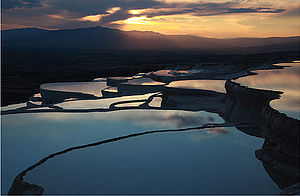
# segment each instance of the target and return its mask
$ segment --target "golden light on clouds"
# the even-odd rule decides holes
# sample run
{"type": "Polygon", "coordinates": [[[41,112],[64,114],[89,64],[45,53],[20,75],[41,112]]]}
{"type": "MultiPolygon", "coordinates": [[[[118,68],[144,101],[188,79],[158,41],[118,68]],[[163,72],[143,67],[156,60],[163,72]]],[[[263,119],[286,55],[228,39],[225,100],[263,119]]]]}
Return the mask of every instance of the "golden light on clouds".
{"type": "Polygon", "coordinates": [[[292,8],[299,7],[300,3],[299,0],[232,0],[234,1],[226,0],[156,0],[154,1],[161,2],[168,4],[185,4],[192,3],[196,4],[217,3],[234,3],[247,7],[251,6],[266,7],[288,8],[292,8]]]}
{"type": "Polygon", "coordinates": [[[148,24],[152,21],[150,19],[145,16],[141,16],[139,17],[132,17],[127,19],[123,21],[118,22],[120,23],[116,22],[114,23],[117,24],[148,24]]]}
{"type": "Polygon", "coordinates": [[[101,20],[101,18],[115,13],[121,9],[120,7],[115,7],[111,8],[106,11],[107,13],[107,14],[91,15],[83,17],[78,20],[82,21],[86,21],[97,22],[101,20]]]}
{"type": "Polygon", "coordinates": [[[106,11],[107,13],[112,14],[120,10],[122,8],[118,7],[114,7],[106,11]]]}
{"type": "MultiPolygon", "coordinates": [[[[208,15],[206,16],[198,16],[191,13],[186,13],[167,15],[161,15],[155,16],[155,14],[170,11],[166,8],[150,9],[141,9],[129,10],[129,14],[136,15],[123,21],[121,20],[112,23],[117,24],[122,24],[121,29],[127,31],[135,30],[146,31],[152,31],[172,35],[191,35],[216,38],[256,37],[299,36],[300,22],[298,16],[285,16],[281,13],[270,12],[260,13],[233,13],[221,15],[210,15],[207,13],[203,13],[208,15]],[[147,17],[148,14],[153,14],[153,17],[147,17]]],[[[180,8],[176,8],[175,11],[180,11],[180,8]]]]}
{"type": "Polygon", "coordinates": [[[171,16],[160,16],[156,17],[148,18],[144,16],[138,17],[133,17],[128,19],[124,21],[119,21],[115,23],[119,24],[123,24],[122,29],[128,31],[132,30],[151,31],[160,32],[158,33],[173,35],[194,35],[208,37],[215,37],[226,38],[240,36],[247,36],[249,31],[251,27],[244,25],[238,23],[239,20],[235,17],[230,17],[224,18],[221,16],[216,16],[204,18],[200,18],[196,16],[182,17],[182,15],[173,15],[171,16]]]}
{"type": "Polygon", "coordinates": [[[141,14],[147,10],[145,9],[139,9],[135,10],[129,10],[129,13],[134,15],[138,15],[141,14]]]}
{"type": "Polygon", "coordinates": [[[100,21],[103,16],[103,14],[98,14],[100,15],[92,15],[84,17],[83,17],[79,20],[83,21],[87,21],[96,22],[100,21]]]}
{"type": "Polygon", "coordinates": [[[192,35],[216,38],[255,37],[267,37],[296,36],[300,36],[300,0],[193,0],[120,0],[116,1],[112,0],[104,3],[100,0],[92,3],[87,3],[84,1],[74,1],[56,0],[51,2],[47,0],[47,5],[39,6],[34,6],[29,3],[24,7],[15,7],[2,10],[2,28],[25,27],[36,27],[52,29],[71,28],[94,26],[100,25],[110,28],[117,28],[123,30],[152,31],[164,34],[181,35],[192,35]]]}
{"type": "Polygon", "coordinates": [[[64,17],[60,15],[48,15],[49,17],[57,19],[64,19],[64,17]]]}

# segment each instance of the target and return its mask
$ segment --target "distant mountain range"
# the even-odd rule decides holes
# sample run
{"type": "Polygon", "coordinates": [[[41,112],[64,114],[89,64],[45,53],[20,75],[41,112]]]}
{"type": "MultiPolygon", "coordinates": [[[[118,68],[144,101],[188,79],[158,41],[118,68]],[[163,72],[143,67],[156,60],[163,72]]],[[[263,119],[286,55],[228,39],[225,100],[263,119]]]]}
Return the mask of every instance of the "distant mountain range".
{"type": "Polygon", "coordinates": [[[291,50],[299,50],[300,36],[290,37],[253,38],[221,39],[208,38],[184,35],[165,35],[153,32],[133,31],[123,31],[115,29],[106,28],[98,26],[97,27],[57,30],[49,30],[34,28],[15,29],[2,31],[2,46],[12,48],[46,48],[69,49],[193,49],[213,51],[218,50],[232,50],[237,51],[241,50],[268,51],[291,50]]]}

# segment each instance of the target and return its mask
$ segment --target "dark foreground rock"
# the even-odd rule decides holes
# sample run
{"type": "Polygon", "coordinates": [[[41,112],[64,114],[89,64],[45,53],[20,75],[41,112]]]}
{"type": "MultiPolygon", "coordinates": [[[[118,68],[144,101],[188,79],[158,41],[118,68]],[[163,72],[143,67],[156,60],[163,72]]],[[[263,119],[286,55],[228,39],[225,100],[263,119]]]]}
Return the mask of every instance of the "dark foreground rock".
{"type": "Polygon", "coordinates": [[[296,183],[298,184],[295,184],[283,190],[280,194],[283,195],[299,195],[300,193],[300,183],[296,183]]]}
{"type": "Polygon", "coordinates": [[[35,184],[30,184],[26,182],[23,181],[22,177],[18,176],[19,177],[16,177],[8,193],[8,195],[42,195],[43,191],[44,193],[44,188],[39,186],[35,184]]]}
{"type": "MultiPolygon", "coordinates": [[[[228,100],[227,98],[226,113],[230,120],[235,120],[239,121],[246,120],[255,120],[262,121],[262,126],[260,127],[261,135],[265,140],[264,144],[261,149],[255,151],[255,156],[260,160],[261,160],[265,169],[274,182],[283,190],[288,189],[282,192],[284,194],[297,192],[295,186],[292,190],[287,188],[296,184],[299,183],[300,177],[300,152],[299,148],[300,138],[300,121],[287,116],[272,108],[269,104],[271,100],[279,98],[281,92],[252,89],[230,81],[226,81],[226,91],[230,98],[228,100]]],[[[251,135],[259,136],[259,132],[257,132],[252,128],[247,132],[251,135]]]]}

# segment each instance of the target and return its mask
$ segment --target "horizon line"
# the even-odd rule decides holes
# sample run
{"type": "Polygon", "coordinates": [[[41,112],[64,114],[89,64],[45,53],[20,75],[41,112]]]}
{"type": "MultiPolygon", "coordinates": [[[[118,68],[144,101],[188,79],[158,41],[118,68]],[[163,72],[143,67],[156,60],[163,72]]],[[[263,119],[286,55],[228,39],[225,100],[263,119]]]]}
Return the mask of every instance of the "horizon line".
{"type": "Polygon", "coordinates": [[[299,35],[285,36],[275,36],[257,37],[239,37],[227,38],[209,37],[195,35],[189,34],[164,34],[159,32],[153,31],[132,30],[127,31],[118,29],[119,28],[112,28],[99,25],[95,26],[71,28],[66,28],[56,29],[33,26],[31,26],[25,27],[27,26],[22,27],[18,27],[12,28],[2,29],[2,25],[4,24],[1,24],[1,32],[4,31],[12,30],[25,29],[38,29],[50,31],[68,30],[85,29],[91,28],[95,28],[99,27],[113,30],[117,30],[123,32],[135,32],[154,33],[166,36],[188,36],[201,38],[214,39],[226,40],[235,39],[256,39],[275,38],[283,38],[296,37],[300,37],[300,33],[299,35]]]}

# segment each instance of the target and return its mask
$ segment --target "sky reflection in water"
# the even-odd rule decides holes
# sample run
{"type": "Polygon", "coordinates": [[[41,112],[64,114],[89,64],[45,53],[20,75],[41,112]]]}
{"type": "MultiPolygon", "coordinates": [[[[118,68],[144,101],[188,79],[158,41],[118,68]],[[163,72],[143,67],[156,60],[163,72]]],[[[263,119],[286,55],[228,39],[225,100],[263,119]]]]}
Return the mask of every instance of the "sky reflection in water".
{"type": "Polygon", "coordinates": [[[193,89],[206,90],[210,90],[218,92],[226,93],[225,88],[225,80],[184,80],[180,81],[175,81],[170,83],[167,87],[182,88],[193,89]]]}
{"type": "MultiPolygon", "coordinates": [[[[261,148],[263,140],[246,135],[235,129],[219,128],[183,133],[159,134],[134,138],[101,146],[75,151],[55,158],[30,172],[24,179],[31,183],[37,183],[46,189],[45,194],[67,193],[72,194],[78,193],[83,194],[119,194],[123,193],[134,194],[156,194],[229,193],[277,193],[279,190],[265,172],[261,163],[254,156],[254,150],[261,148]]],[[[198,126],[207,123],[215,122],[220,123],[225,121],[215,114],[204,112],[165,111],[141,110],[132,110],[130,111],[118,111],[106,113],[67,114],[59,113],[29,114],[3,116],[2,133],[3,142],[2,157],[2,185],[3,193],[7,193],[14,177],[21,171],[47,155],[60,150],[73,146],[85,144],[130,133],[148,130],[198,126]]]]}
{"type": "MultiPolygon", "coordinates": [[[[252,137],[241,132],[234,128],[217,128],[181,133],[168,133],[143,136],[90,148],[74,151],[54,158],[25,175],[25,181],[43,186],[46,190],[45,194],[192,194],[278,194],[280,190],[266,173],[261,162],[255,158],[254,151],[261,148],[264,139],[252,137]]],[[[176,128],[199,126],[208,123],[220,123],[225,122],[218,115],[206,112],[166,111],[142,110],[127,110],[102,113],[57,113],[23,114],[2,116],[2,147],[2,178],[2,193],[6,194],[15,176],[23,170],[49,154],[74,146],[91,143],[101,140],[137,132],[148,130],[176,128]]],[[[293,63],[291,67],[280,70],[257,71],[258,75],[242,78],[235,81],[254,88],[278,90],[285,92],[281,99],[273,101],[271,105],[275,108],[299,119],[299,71],[300,63],[293,63]]],[[[108,108],[111,103],[127,100],[137,100],[146,99],[153,94],[117,98],[66,102],[56,105],[66,108],[108,108]]],[[[168,85],[174,87],[212,90],[224,93],[224,81],[204,80],[200,81],[187,80],[173,82],[168,85]]],[[[97,92],[106,87],[101,85],[96,88],[87,88],[83,82],[83,88],[89,93],[97,92]]],[[[159,106],[161,102],[161,98],[156,97],[150,105],[159,106]]],[[[73,87],[59,84],[60,88],[67,88],[71,91],[73,87]]],[[[146,80],[141,83],[149,84],[146,80]]],[[[128,106],[132,103],[121,106],[128,106]]],[[[137,102],[134,106],[141,103],[137,102]]]]}
{"type": "MultiPolygon", "coordinates": [[[[57,104],[56,105],[65,109],[82,109],[101,108],[109,108],[110,105],[117,102],[135,100],[145,100],[149,98],[150,96],[154,94],[155,93],[151,93],[143,95],[125,96],[113,98],[108,98],[93,100],[83,100],[77,101],[65,102],[57,104]]],[[[138,102],[134,103],[134,106],[137,106],[141,104],[141,102],[138,102]]],[[[131,104],[122,104],[122,107],[129,106],[131,106],[131,104]]]]}
{"type": "Polygon", "coordinates": [[[130,111],[118,111],[106,113],[85,113],[77,114],[53,113],[31,114],[23,114],[2,116],[2,146],[6,146],[2,150],[2,188],[5,194],[11,184],[14,177],[24,169],[40,159],[44,156],[68,147],[89,143],[134,132],[157,129],[176,128],[190,126],[198,126],[210,122],[224,122],[221,118],[216,115],[204,112],[165,111],[139,110],[132,110],[130,111]]]}
{"type": "Polygon", "coordinates": [[[78,92],[86,94],[90,94],[95,96],[100,97],[102,96],[101,90],[107,87],[106,84],[106,82],[67,82],[65,83],[49,83],[41,85],[41,88],[48,90],[62,91],[67,92],[78,92]]]}
{"type": "Polygon", "coordinates": [[[283,93],[280,99],[272,101],[270,105],[275,109],[287,114],[287,115],[300,120],[300,62],[296,63],[282,63],[277,65],[284,66],[290,66],[283,69],[268,70],[254,71],[259,74],[245,77],[235,80],[237,82],[244,85],[248,86],[252,88],[256,88],[270,90],[282,91],[283,93]]]}
{"type": "Polygon", "coordinates": [[[28,182],[37,183],[46,189],[45,194],[56,194],[60,193],[77,194],[195,194],[262,194],[279,193],[278,189],[265,172],[260,161],[254,158],[254,151],[262,145],[262,139],[250,137],[234,129],[217,129],[215,130],[206,130],[197,132],[162,134],[133,138],[105,145],[72,152],[55,158],[29,173],[25,178],[28,182]]]}

